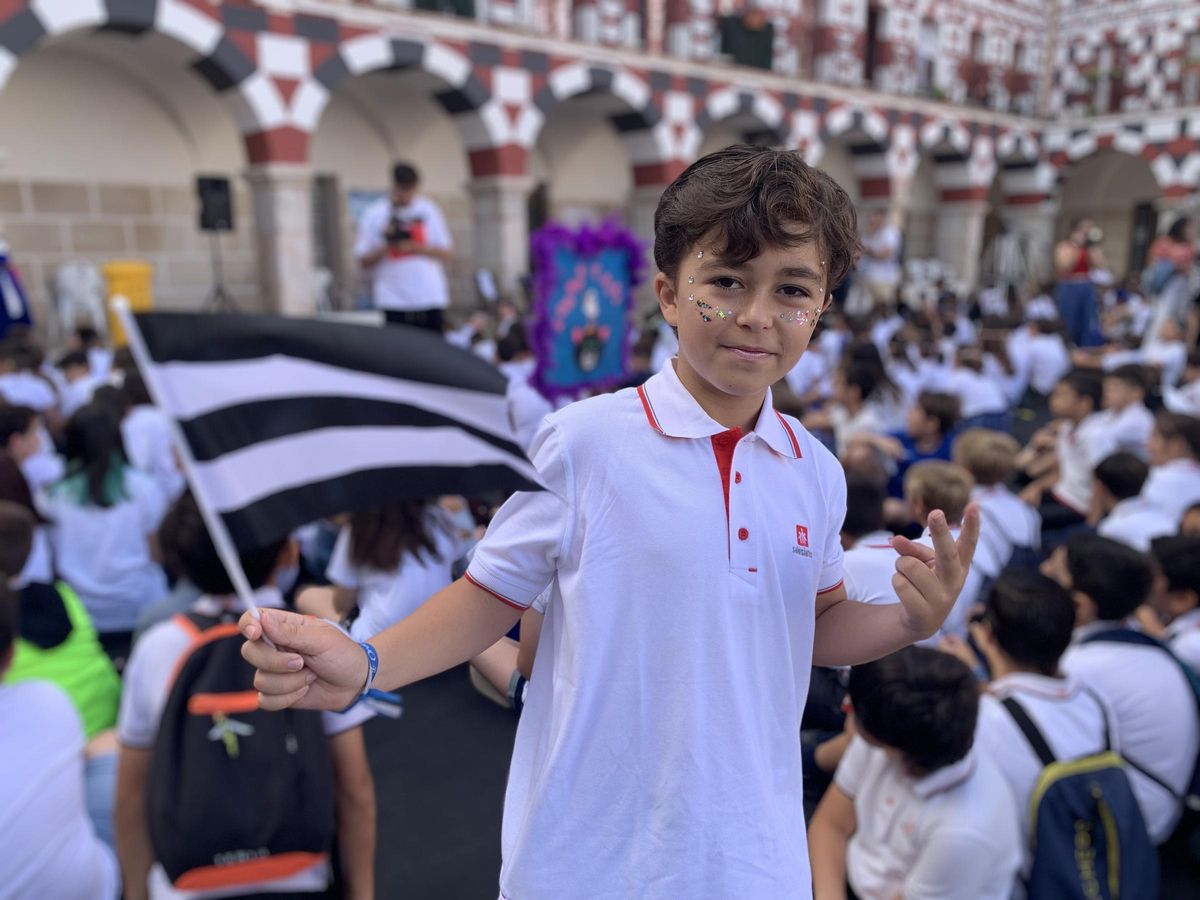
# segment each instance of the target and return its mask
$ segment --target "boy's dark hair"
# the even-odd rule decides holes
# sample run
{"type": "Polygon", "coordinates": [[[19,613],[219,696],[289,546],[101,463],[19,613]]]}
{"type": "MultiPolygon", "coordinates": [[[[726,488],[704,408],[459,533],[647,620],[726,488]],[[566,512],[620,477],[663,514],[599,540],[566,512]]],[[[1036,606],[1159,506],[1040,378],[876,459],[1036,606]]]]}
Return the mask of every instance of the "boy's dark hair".
{"type": "Polygon", "coordinates": [[[57,362],[57,367],[61,370],[78,367],[90,367],[90,363],[88,357],[84,351],[72,351],[63,355],[57,362]]]}
{"type": "Polygon", "coordinates": [[[1002,572],[993,585],[987,599],[984,616],[999,647],[1020,666],[1048,676],[1057,675],[1059,660],[1071,641],[1075,617],[1075,609],[1069,593],[1055,581],[1035,571],[1010,567],[1002,572]]]}
{"type": "Polygon", "coordinates": [[[91,402],[99,404],[108,408],[119,422],[127,415],[132,406],[129,395],[123,387],[108,384],[98,387],[93,393],[91,402]]]}
{"type": "Polygon", "coordinates": [[[412,187],[419,183],[419,174],[415,167],[408,163],[398,162],[393,166],[392,175],[393,184],[399,187],[412,187]]]}
{"type": "Polygon", "coordinates": [[[0,451],[4,450],[12,438],[17,435],[26,433],[32,425],[37,415],[36,411],[29,407],[17,405],[9,406],[0,402],[0,451]]]}
{"type": "Polygon", "coordinates": [[[1092,472],[1094,476],[1117,500],[1124,500],[1139,495],[1149,474],[1149,465],[1135,454],[1127,452],[1118,452],[1110,455],[1097,464],[1092,472]]]}
{"type": "Polygon", "coordinates": [[[1131,363],[1119,366],[1105,373],[1103,377],[1117,379],[1144,392],[1146,391],[1148,381],[1145,368],[1140,365],[1131,363]]]}
{"type": "Polygon", "coordinates": [[[1066,544],[1067,563],[1073,590],[1086,594],[1096,605],[1098,619],[1105,621],[1119,621],[1131,615],[1149,596],[1153,583],[1153,572],[1150,561],[1145,555],[1122,543],[1093,534],[1081,534],[1069,539],[1066,544]]]}
{"type": "Polygon", "coordinates": [[[31,551],[36,520],[29,510],[15,502],[0,499],[0,583],[19,574],[25,566],[31,551]]]}
{"type": "Polygon", "coordinates": [[[135,369],[125,369],[122,387],[129,399],[131,406],[153,405],[153,401],[141,373],[135,369]]]}
{"type": "MultiPolygon", "coordinates": [[[[175,575],[184,576],[196,585],[203,593],[214,596],[224,596],[234,593],[235,589],[215,548],[194,498],[188,491],[169,509],[159,528],[158,537],[166,568],[175,575]]],[[[285,538],[268,546],[238,553],[241,565],[251,588],[256,589],[264,585],[273,572],[281,552],[287,542],[285,538]]]]}
{"type": "Polygon", "coordinates": [[[1156,418],[1155,426],[1164,439],[1169,440],[1180,438],[1186,442],[1194,459],[1200,459],[1200,419],[1183,414],[1170,412],[1160,412],[1156,418]]]}
{"type": "Polygon", "coordinates": [[[884,517],[884,505],[886,494],[882,486],[873,480],[859,476],[849,476],[847,480],[847,509],[841,532],[855,538],[883,530],[885,524],[884,517]]]}
{"type": "Polygon", "coordinates": [[[350,517],[350,535],[349,558],[352,564],[381,571],[391,571],[400,567],[406,554],[419,558],[438,559],[438,549],[428,521],[429,500],[424,498],[406,498],[375,509],[355,512],[350,517]]]}
{"type": "Polygon", "coordinates": [[[928,774],[961,760],[972,748],[978,710],[979,690],[974,677],[964,663],[948,654],[924,647],[908,647],[874,662],[852,667],[847,688],[861,730],[881,744],[900,751],[913,774],[928,774]]]}
{"type": "Polygon", "coordinates": [[[847,385],[858,389],[864,402],[876,392],[880,384],[879,373],[871,365],[861,362],[849,362],[842,366],[842,375],[847,385]]]}
{"type": "Polygon", "coordinates": [[[86,349],[96,346],[100,344],[100,338],[99,334],[95,328],[91,326],[81,326],[76,329],[75,334],[77,340],[82,347],[86,349]]]}
{"type": "Polygon", "coordinates": [[[917,398],[917,404],[926,415],[937,419],[940,434],[948,435],[959,421],[961,405],[958,397],[952,394],[929,391],[922,391],[917,398]]]}
{"type": "Polygon", "coordinates": [[[1200,536],[1182,535],[1160,537],[1153,540],[1151,546],[1151,554],[1166,579],[1169,591],[1193,591],[1200,599],[1200,536]]]}
{"type": "Polygon", "coordinates": [[[1059,384],[1065,384],[1081,397],[1092,399],[1094,409],[1099,410],[1102,402],[1102,375],[1094,369],[1074,368],[1068,372],[1059,380],[1059,384]]]}
{"type": "Polygon", "coordinates": [[[1034,321],[1035,330],[1042,335],[1062,334],[1062,326],[1058,320],[1046,318],[1040,318],[1034,321]]]}
{"type": "Polygon", "coordinates": [[[518,323],[513,325],[505,336],[496,343],[496,358],[501,362],[509,362],[529,350],[526,333],[524,327],[518,323]]]}
{"type": "Polygon", "coordinates": [[[792,247],[815,241],[825,265],[827,292],[837,287],[854,265],[860,252],[856,213],[848,194],[828,175],[807,165],[796,152],[735,144],[696,160],[664,191],[654,215],[654,257],[658,268],[674,282],[685,254],[704,236],[714,233],[712,252],[729,264],[743,264],[760,254],[765,247],[792,247]]]}

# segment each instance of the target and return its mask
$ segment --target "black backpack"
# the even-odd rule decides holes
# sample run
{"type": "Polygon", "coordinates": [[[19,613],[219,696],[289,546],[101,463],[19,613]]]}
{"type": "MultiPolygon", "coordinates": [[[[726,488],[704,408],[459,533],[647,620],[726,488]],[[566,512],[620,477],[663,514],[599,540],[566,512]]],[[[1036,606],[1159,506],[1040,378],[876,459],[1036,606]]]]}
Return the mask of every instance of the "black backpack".
{"type": "Polygon", "coordinates": [[[155,857],[177,890],[206,890],[243,888],[250,894],[258,884],[298,873],[328,859],[335,831],[335,816],[332,760],[320,713],[311,711],[266,712],[258,709],[253,669],[240,655],[242,640],[235,622],[191,614],[174,618],[177,624],[192,633],[192,643],[180,660],[164,709],[153,751],[148,786],[148,824],[155,857]]]}
{"type": "Polygon", "coordinates": [[[1029,814],[1032,865],[1025,884],[1027,900],[1114,900],[1158,897],[1160,864],[1120,757],[1111,751],[1107,719],[1104,724],[1106,738],[1103,751],[1060,762],[1019,701],[1009,696],[1001,701],[1043,766],[1030,800],[1029,814]]]}

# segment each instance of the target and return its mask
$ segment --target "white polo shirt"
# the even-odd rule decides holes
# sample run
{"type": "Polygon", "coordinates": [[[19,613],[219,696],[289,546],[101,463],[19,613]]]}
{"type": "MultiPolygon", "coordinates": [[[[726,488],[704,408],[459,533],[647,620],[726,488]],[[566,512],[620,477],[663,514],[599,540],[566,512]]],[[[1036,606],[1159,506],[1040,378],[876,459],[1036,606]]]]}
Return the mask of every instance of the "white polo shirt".
{"type": "MultiPolygon", "coordinates": [[[[1124,627],[1121,622],[1095,622],[1077,629],[1071,646],[1064,655],[1060,667],[1070,677],[1100,694],[1114,713],[1125,759],[1153,773],[1181,795],[1189,783],[1200,742],[1200,724],[1192,691],[1177,663],[1160,649],[1148,646],[1101,642],[1081,643],[1090,634],[1124,627]]],[[[1131,767],[1131,782],[1152,840],[1159,844],[1169,836],[1181,812],[1181,801],[1131,767]]]]}
{"type": "Polygon", "coordinates": [[[977,563],[987,577],[996,577],[1010,559],[1016,547],[1037,549],[1040,545],[1041,519],[1036,510],[1003,485],[983,486],[977,485],[972,489],[971,497],[980,507],[980,536],[976,553],[977,563]]]}
{"type": "Polygon", "coordinates": [[[1147,443],[1154,426],[1154,416],[1143,403],[1133,403],[1121,410],[1104,410],[1097,414],[1104,427],[1109,433],[1114,452],[1123,451],[1133,453],[1143,459],[1148,458],[1147,443]]]}
{"type": "Polygon", "coordinates": [[[1012,793],[1017,809],[1025,861],[1022,870],[1027,873],[1030,862],[1030,800],[1043,766],[1013,718],[1000,701],[1011,696],[1020,703],[1046,741],[1058,761],[1067,761],[1103,751],[1108,740],[1110,749],[1121,752],[1115,716],[1106,709],[1099,694],[1083,690],[1078,683],[1068,678],[1054,678],[1032,673],[1013,673],[991,682],[990,693],[982,696],[974,746],[997,765],[1012,793]]]}
{"type": "Polygon", "coordinates": [[[962,420],[970,419],[980,415],[1005,413],[1009,408],[1010,404],[1001,381],[991,379],[982,374],[966,368],[954,368],[949,374],[947,387],[949,392],[959,397],[962,420]]]}
{"type": "Polygon", "coordinates": [[[1100,536],[1116,540],[1144,553],[1149,551],[1152,540],[1158,537],[1177,534],[1178,524],[1155,505],[1142,497],[1132,497],[1117,503],[1109,513],[1097,526],[1097,531],[1100,536]]]}
{"type": "Polygon", "coordinates": [[[846,850],[847,879],[856,894],[865,900],[957,898],[976,900],[1010,900],[1022,856],[1015,804],[1003,778],[991,759],[973,750],[960,761],[919,779],[905,774],[899,761],[857,736],[851,742],[836,772],[834,784],[854,801],[857,825],[846,850]]]}
{"type": "Polygon", "coordinates": [[[1052,491],[1054,497],[1061,503],[1084,516],[1089,512],[1093,487],[1093,471],[1095,466],[1116,449],[1113,436],[1106,426],[1101,414],[1094,412],[1072,428],[1068,421],[1058,431],[1056,452],[1059,469],[1059,478],[1052,491]]]}
{"type": "Polygon", "coordinates": [[[703,412],[669,365],[642,386],[577,402],[549,416],[530,453],[548,492],[516,494],[502,507],[476,550],[465,577],[521,610],[550,586],[537,663],[516,737],[504,814],[501,889],[505,898],[728,898],[734,900],[809,898],[811,890],[803,813],[799,731],[812,662],[815,596],[842,584],[840,529],[846,508],[844,475],[836,459],[795,421],[774,411],[769,391],[754,431],[739,438],[703,412]]]}
{"type": "Polygon", "coordinates": [[[1057,383],[1071,368],[1071,358],[1063,339],[1058,335],[1053,334],[1049,335],[1036,334],[1028,340],[1028,361],[1031,387],[1044,396],[1049,395],[1057,383]]]}
{"type": "Polygon", "coordinates": [[[1200,674],[1200,607],[1194,609],[1176,618],[1166,628],[1164,639],[1175,655],[1195,671],[1200,674]]]}
{"type": "MultiPolygon", "coordinates": [[[[846,591],[850,600],[877,605],[900,603],[900,599],[892,583],[899,554],[890,543],[881,541],[876,543],[863,543],[846,552],[843,565],[846,591]]],[[[984,577],[979,567],[973,563],[969,570],[960,594],[942,627],[935,635],[918,643],[934,647],[946,633],[966,637],[967,623],[971,609],[979,599],[984,577]]],[[[933,547],[931,534],[927,530],[916,542],[933,547]]],[[[957,540],[960,530],[957,526],[950,529],[957,540]]]]}
{"type": "Polygon", "coordinates": [[[1181,521],[1188,508],[1200,502],[1200,463],[1190,459],[1176,459],[1152,468],[1140,495],[1160,509],[1177,524],[1181,521]]]}

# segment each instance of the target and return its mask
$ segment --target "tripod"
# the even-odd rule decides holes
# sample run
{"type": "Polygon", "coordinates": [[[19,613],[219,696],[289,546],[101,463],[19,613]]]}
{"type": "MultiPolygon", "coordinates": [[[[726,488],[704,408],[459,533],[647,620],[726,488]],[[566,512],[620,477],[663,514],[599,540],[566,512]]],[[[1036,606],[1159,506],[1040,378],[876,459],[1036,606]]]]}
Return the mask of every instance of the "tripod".
{"type": "Polygon", "coordinates": [[[237,311],[236,304],[225,288],[223,277],[223,270],[221,253],[219,243],[219,232],[210,230],[210,252],[213,274],[213,286],[205,301],[204,310],[215,312],[228,312],[237,311]]]}

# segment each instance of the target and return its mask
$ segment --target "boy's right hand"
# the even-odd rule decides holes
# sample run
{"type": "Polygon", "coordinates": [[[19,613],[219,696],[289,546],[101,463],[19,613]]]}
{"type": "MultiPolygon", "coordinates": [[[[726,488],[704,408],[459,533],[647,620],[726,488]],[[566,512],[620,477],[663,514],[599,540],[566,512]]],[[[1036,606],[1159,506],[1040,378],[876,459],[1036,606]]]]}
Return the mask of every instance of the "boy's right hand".
{"type": "Polygon", "coordinates": [[[242,649],[243,658],[257,669],[254,684],[259,693],[259,707],[268,710],[295,708],[340,711],[356,700],[366,682],[368,671],[367,656],[358,644],[338,628],[323,620],[277,609],[262,609],[261,620],[248,611],[240,618],[239,629],[247,640],[242,649]],[[264,634],[276,645],[274,649],[261,639],[264,634]]]}

